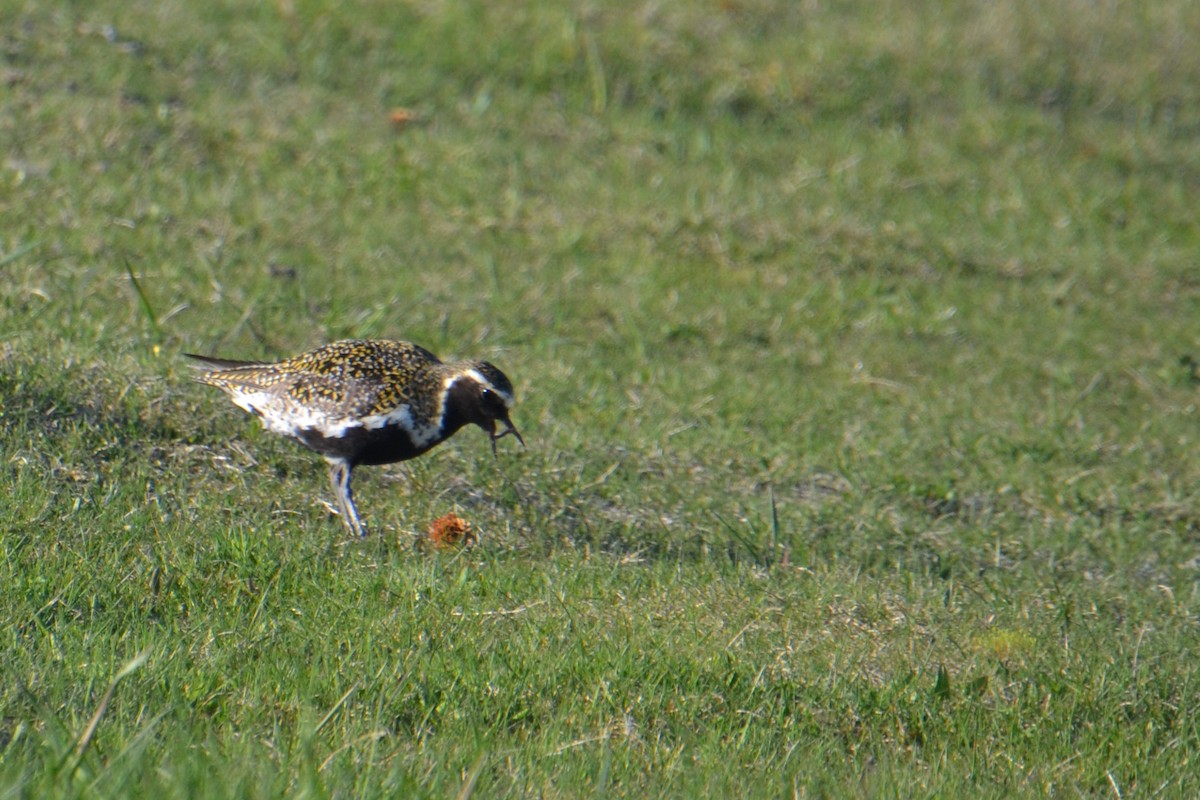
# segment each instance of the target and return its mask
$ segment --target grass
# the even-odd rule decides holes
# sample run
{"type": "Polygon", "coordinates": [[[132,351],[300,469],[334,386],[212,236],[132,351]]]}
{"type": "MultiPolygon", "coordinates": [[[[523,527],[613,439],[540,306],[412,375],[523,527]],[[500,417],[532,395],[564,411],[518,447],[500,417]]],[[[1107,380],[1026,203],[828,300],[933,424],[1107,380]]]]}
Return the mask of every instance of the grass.
{"type": "Polygon", "coordinates": [[[1200,790],[1197,404],[1200,99],[1196,4],[801,2],[418,4],[6,2],[0,10],[0,464],[0,797],[1193,796],[1200,790]],[[270,359],[343,336],[408,338],[443,354],[491,358],[516,381],[524,451],[505,440],[498,461],[470,431],[413,464],[361,471],[356,496],[375,537],[351,543],[329,511],[324,464],[189,380],[181,350],[270,359]],[[414,544],[431,519],[452,510],[470,519],[481,540],[466,550],[430,554],[414,544]]]}

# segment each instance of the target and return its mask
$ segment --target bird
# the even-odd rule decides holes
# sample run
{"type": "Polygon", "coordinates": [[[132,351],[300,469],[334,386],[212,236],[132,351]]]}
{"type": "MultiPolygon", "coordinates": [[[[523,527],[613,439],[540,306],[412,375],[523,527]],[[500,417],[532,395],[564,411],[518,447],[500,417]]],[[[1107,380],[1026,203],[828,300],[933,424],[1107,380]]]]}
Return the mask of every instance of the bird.
{"type": "Polygon", "coordinates": [[[350,339],[330,343],[278,362],[242,361],[185,353],[202,372],[195,381],[221,390],[239,407],[258,416],[267,430],[287,437],[325,457],[341,517],[350,534],[361,538],[369,535],[352,497],[351,480],[355,467],[403,462],[425,453],[470,423],[488,432],[495,457],[497,440],[511,434],[524,446],[525,441],[509,417],[515,399],[512,383],[502,371],[486,360],[442,361],[429,350],[407,341],[350,339]]]}

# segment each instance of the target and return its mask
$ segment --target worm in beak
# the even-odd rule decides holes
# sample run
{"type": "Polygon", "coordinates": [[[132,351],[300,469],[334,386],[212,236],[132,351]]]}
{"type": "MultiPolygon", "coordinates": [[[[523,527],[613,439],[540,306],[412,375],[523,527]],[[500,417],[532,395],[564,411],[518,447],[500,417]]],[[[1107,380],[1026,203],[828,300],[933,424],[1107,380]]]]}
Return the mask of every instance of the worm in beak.
{"type": "Polygon", "coordinates": [[[506,429],[498,433],[493,428],[490,432],[491,441],[494,457],[498,459],[496,441],[510,434],[514,435],[524,448],[525,443],[521,434],[507,417],[500,420],[506,425],[506,429]]]}

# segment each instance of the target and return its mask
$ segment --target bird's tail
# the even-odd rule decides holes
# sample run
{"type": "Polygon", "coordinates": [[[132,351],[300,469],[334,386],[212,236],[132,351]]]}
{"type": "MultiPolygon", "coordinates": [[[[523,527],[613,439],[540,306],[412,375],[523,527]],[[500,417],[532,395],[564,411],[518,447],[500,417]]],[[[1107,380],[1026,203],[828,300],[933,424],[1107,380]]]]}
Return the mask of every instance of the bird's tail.
{"type": "Polygon", "coordinates": [[[193,378],[196,382],[216,387],[230,393],[240,390],[260,390],[273,383],[276,376],[273,365],[268,362],[222,359],[185,353],[184,355],[194,360],[192,366],[202,371],[193,378]]]}
{"type": "Polygon", "coordinates": [[[207,370],[235,369],[265,366],[268,362],[256,361],[247,361],[218,358],[188,353],[182,353],[186,357],[196,362],[189,365],[193,368],[207,370]]]}

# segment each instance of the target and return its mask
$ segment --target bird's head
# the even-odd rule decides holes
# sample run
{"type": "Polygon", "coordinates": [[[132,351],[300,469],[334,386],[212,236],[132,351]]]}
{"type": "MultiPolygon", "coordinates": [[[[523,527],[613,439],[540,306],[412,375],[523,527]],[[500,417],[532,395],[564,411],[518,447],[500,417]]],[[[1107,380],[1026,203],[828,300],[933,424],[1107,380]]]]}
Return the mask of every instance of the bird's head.
{"type": "Polygon", "coordinates": [[[458,426],[474,423],[490,434],[494,456],[497,440],[512,433],[524,447],[525,441],[509,417],[514,401],[513,387],[507,376],[491,363],[481,362],[467,362],[447,382],[447,412],[452,423],[458,426]],[[498,431],[498,423],[503,423],[503,429],[498,431]]]}

